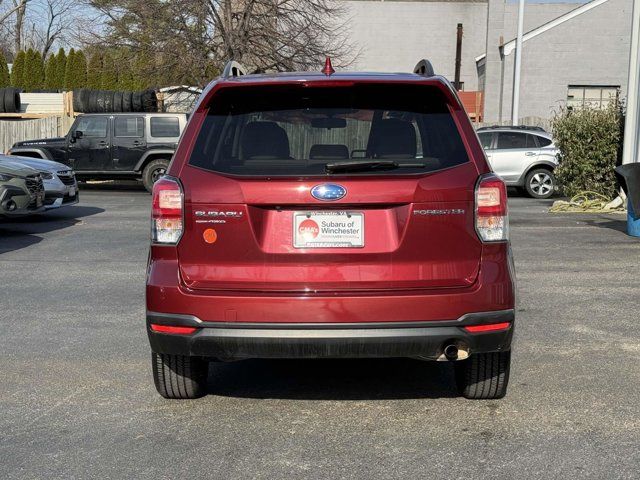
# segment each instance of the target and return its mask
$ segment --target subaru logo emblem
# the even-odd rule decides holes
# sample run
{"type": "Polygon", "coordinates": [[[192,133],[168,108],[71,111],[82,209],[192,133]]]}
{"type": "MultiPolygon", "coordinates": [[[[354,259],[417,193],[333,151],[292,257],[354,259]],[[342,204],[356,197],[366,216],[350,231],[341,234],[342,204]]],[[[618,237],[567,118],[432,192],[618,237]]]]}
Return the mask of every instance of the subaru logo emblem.
{"type": "Polygon", "coordinates": [[[315,198],[319,200],[326,201],[333,201],[338,200],[344,197],[347,193],[346,188],[340,185],[334,184],[321,184],[314,186],[311,190],[311,195],[315,198]]]}

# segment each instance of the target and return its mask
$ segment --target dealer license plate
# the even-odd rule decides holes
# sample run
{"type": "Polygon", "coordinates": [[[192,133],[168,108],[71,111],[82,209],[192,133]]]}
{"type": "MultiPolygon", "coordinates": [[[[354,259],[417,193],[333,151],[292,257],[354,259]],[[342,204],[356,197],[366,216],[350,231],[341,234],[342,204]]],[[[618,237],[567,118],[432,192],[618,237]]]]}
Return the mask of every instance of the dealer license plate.
{"type": "Polygon", "coordinates": [[[298,248],[355,248],[364,247],[364,214],[360,212],[330,211],[312,211],[308,212],[294,212],[294,237],[293,247],[298,248]]]}

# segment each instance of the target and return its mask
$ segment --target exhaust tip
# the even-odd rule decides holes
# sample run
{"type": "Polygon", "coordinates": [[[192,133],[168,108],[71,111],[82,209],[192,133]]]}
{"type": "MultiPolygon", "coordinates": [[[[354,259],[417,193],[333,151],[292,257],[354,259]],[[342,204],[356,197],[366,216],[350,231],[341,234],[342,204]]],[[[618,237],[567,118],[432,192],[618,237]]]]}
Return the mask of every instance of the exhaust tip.
{"type": "Polygon", "coordinates": [[[459,351],[457,346],[453,344],[450,344],[444,347],[444,354],[447,359],[451,361],[454,361],[458,359],[458,355],[459,351]]]}

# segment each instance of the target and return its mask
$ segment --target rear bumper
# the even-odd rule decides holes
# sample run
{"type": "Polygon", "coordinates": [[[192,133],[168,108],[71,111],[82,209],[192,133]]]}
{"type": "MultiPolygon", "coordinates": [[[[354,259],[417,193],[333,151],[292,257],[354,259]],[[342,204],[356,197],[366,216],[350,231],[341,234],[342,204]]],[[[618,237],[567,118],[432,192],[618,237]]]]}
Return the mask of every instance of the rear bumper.
{"type": "Polygon", "coordinates": [[[514,310],[509,310],[466,314],[456,320],[420,322],[399,322],[320,324],[204,322],[194,316],[147,312],[147,330],[152,350],[157,353],[196,356],[229,360],[249,358],[359,358],[382,357],[417,357],[434,360],[443,359],[444,346],[451,344],[468,349],[470,354],[510,350],[514,326],[514,310]],[[195,332],[190,334],[173,334],[156,332],[151,329],[151,324],[172,326],[195,327],[195,332]],[[509,322],[509,327],[501,330],[475,333],[468,332],[464,326],[494,324],[509,322]]]}

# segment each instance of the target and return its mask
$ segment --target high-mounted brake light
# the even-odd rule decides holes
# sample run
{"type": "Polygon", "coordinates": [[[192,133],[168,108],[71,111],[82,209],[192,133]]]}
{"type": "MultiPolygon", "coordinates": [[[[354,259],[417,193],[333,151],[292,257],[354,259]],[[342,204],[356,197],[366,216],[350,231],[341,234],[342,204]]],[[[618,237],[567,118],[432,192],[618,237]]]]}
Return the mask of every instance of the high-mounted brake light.
{"type": "Polygon", "coordinates": [[[163,177],[154,184],[152,198],[152,243],[156,244],[171,245],[176,245],[182,236],[183,228],[183,195],[181,187],[177,180],[170,177],[163,177]]]}
{"type": "Polygon", "coordinates": [[[501,179],[494,175],[490,174],[482,177],[477,185],[475,198],[476,202],[476,230],[479,237],[483,242],[496,242],[508,240],[508,224],[507,201],[506,185],[501,179]]]}

